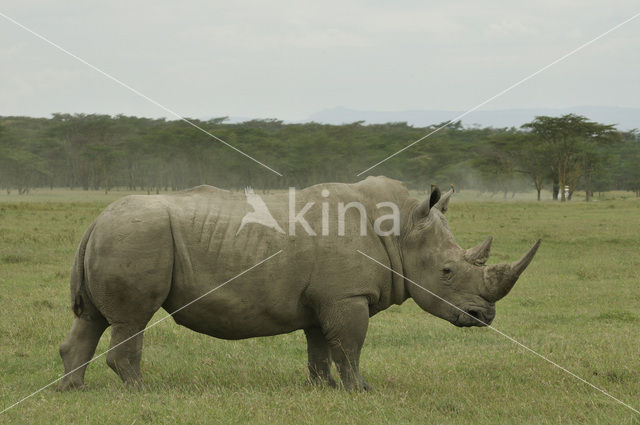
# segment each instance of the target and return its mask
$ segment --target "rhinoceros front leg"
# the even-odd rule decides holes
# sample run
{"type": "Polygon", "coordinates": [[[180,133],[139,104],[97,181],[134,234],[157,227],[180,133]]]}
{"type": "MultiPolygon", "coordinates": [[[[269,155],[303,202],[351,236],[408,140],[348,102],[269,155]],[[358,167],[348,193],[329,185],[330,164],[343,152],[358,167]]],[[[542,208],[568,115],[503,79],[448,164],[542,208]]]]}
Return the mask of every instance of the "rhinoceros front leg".
{"type": "Polygon", "coordinates": [[[323,333],[330,347],[331,356],[337,367],[345,389],[350,390],[370,390],[369,386],[360,374],[359,367],[359,359],[368,326],[369,314],[368,304],[364,298],[354,298],[337,302],[323,308],[320,317],[323,333]]]}
{"type": "Polygon", "coordinates": [[[315,384],[327,384],[335,388],[336,383],[331,374],[331,349],[319,327],[309,328],[304,330],[307,340],[308,362],[308,366],[310,374],[310,383],[315,384]]]}

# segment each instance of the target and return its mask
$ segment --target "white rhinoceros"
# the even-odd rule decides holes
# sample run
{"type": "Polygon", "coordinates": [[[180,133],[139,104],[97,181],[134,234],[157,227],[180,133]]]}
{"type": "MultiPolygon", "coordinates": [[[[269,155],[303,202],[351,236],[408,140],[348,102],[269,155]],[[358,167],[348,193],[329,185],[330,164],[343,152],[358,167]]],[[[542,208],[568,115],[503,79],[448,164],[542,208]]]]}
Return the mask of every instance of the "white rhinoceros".
{"type": "Polygon", "coordinates": [[[371,177],[354,184],[321,184],[294,193],[270,195],[257,199],[254,192],[234,193],[205,185],[171,195],[127,196],[108,206],[86,231],[77,251],[71,275],[71,300],[75,317],[70,331],[60,348],[66,374],[59,384],[59,390],[82,387],[86,367],[105,328],[112,326],[111,347],[106,361],[125,383],[136,384],[141,380],[142,331],[158,308],[165,308],[181,326],[222,339],[236,339],[281,334],[303,329],[308,342],[308,364],[312,383],[335,384],[329,369],[334,361],[346,389],[369,389],[359,370],[359,357],[371,316],[410,297],[423,309],[458,326],[482,326],[491,323],[495,314],[495,302],[506,295],[536,253],[540,240],[516,263],[485,266],[492,238],[466,251],[455,242],[444,216],[453,188],[441,197],[437,187],[423,203],[411,197],[402,183],[383,177],[371,177]],[[218,286],[279,251],[266,262],[215,290],[218,286]],[[209,291],[208,295],[182,308],[209,291]],[[381,262],[385,268],[363,255],[381,262]]]}

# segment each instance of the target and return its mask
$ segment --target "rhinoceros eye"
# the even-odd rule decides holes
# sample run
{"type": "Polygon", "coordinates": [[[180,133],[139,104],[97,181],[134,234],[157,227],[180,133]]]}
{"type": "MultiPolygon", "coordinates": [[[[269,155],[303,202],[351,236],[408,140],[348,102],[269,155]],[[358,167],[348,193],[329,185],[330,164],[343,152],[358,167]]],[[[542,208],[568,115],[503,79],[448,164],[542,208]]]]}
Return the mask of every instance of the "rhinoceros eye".
{"type": "Polygon", "coordinates": [[[452,270],[450,268],[446,267],[442,269],[442,271],[443,277],[448,278],[451,276],[452,272],[452,270]]]}

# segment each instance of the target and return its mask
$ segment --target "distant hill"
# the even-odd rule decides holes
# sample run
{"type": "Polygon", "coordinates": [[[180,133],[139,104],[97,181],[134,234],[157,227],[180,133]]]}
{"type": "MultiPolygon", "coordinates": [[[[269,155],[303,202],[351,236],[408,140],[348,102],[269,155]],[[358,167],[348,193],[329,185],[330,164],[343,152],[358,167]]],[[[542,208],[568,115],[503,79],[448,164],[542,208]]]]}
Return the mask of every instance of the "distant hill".
{"type": "MultiPolygon", "coordinates": [[[[582,115],[594,121],[605,124],[615,124],[619,130],[630,130],[636,128],[640,129],[640,108],[593,106],[576,106],[576,107],[556,109],[550,108],[527,109],[489,110],[475,111],[465,116],[462,120],[463,126],[470,127],[477,124],[482,127],[493,127],[497,128],[510,127],[517,127],[532,120],[537,115],[557,116],[570,113],[582,115]]],[[[372,124],[392,122],[404,122],[417,127],[422,127],[447,121],[454,118],[465,111],[419,110],[393,111],[375,111],[359,110],[337,107],[312,114],[307,121],[331,124],[340,124],[358,121],[364,121],[368,124],[372,124]]]]}

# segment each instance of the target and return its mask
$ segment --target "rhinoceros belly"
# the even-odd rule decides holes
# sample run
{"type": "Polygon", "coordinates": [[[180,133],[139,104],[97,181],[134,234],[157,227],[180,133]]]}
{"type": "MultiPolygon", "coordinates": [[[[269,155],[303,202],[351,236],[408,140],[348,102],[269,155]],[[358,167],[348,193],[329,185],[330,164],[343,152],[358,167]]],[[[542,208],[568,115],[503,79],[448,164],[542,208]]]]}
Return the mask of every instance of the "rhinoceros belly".
{"type": "Polygon", "coordinates": [[[309,326],[313,320],[313,314],[304,301],[305,278],[304,264],[296,250],[284,249],[291,247],[291,240],[274,229],[254,224],[247,225],[239,231],[242,219],[247,210],[245,201],[211,196],[201,198],[193,196],[170,204],[169,210],[174,241],[174,262],[172,288],[163,306],[169,313],[174,313],[176,322],[196,331],[220,338],[235,339],[280,334],[309,326]],[[281,250],[280,254],[247,272],[251,267],[281,250]]]}

